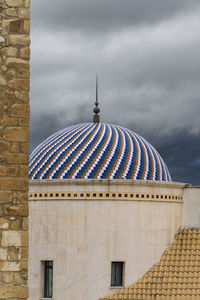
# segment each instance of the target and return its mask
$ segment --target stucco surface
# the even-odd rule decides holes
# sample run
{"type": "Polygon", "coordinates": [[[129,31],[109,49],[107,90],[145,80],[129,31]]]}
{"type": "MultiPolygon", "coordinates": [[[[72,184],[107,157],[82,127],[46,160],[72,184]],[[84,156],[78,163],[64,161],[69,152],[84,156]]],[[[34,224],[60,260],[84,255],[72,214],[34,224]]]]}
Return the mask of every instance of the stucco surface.
{"type": "Polygon", "coordinates": [[[199,228],[200,226],[200,187],[189,187],[184,190],[184,194],[183,213],[182,228],[199,228]]]}
{"type": "MultiPolygon", "coordinates": [[[[173,240],[181,224],[182,212],[182,203],[158,201],[140,201],[112,200],[66,200],[42,200],[30,201],[30,261],[29,265],[30,287],[30,300],[39,299],[42,295],[42,287],[41,260],[54,260],[54,294],[53,298],[58,300],[67,299],[93,300],[115,291],[110,288],[111,266],[111,261],[125,261],[124,286],[130,285],[144,274],[155,262],[159,260],[164,251],[173,240]]],[[[115,185],[106,183],[94,183],[90,185],[76,184],[69,182],[64,184],[52,183],[47,187],[45,183],[30,185],[30,192],[49,190],[58,192],[58,187],[64,191],[74,190],[78,191],[86,189],[90,191],[109,190],[144,190],[151,192],[161,190],[170,193],[182,193],[182,186],[150,185],[139,183],[135,185],[130,185],[119,183],[115,185]]]]}

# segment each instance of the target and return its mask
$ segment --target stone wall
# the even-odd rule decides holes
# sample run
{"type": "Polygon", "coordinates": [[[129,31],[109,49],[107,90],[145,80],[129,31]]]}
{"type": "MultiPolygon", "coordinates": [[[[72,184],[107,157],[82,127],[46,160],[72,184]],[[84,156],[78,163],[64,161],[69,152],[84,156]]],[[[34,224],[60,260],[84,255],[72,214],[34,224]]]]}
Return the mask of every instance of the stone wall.
{"type": "Polygon", "coordinates": [[[0,299],[26,299],[28,296],[27,279],[28,263],[28,187],[29,133],[29,65],[30,50],[29,46],[30,42],[29,38],[30,22],[30,0],[0,0],[0,299]]]}

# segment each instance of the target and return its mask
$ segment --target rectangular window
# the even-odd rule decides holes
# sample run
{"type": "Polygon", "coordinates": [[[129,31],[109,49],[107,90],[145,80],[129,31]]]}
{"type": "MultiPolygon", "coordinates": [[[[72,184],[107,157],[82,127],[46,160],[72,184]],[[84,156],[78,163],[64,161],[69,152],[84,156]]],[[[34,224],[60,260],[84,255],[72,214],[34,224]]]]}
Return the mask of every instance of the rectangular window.
{"type": "Polygon", "coordinates": [[[111,285],[112,287],[117,286],[123,286],[123,278],[124,266],[124,262],[111,262],[111,285]]]}
{"type": "Polygon", "coordinates": [[[44,261],[44,298],[52,298],[53,294],[53,261],[44,261]]]}

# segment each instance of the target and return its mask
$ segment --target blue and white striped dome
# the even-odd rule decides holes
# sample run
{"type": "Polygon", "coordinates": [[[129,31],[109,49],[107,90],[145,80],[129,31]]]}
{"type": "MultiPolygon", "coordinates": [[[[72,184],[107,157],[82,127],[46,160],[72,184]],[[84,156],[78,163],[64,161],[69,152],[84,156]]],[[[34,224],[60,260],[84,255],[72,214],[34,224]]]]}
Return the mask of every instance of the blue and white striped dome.
{"type": "Polygon", "coordinates": [[[146,140],[133,132],[125,128],[119,126],[102,123],[85,123],[66,128],[52,135],[43,142],[34,150],[30,156],[30,179],[69,179],[73,178],[82,179],[126,179],[171,181],[171,179],[167,166],[153,146],[149,144],[146,140]]]}

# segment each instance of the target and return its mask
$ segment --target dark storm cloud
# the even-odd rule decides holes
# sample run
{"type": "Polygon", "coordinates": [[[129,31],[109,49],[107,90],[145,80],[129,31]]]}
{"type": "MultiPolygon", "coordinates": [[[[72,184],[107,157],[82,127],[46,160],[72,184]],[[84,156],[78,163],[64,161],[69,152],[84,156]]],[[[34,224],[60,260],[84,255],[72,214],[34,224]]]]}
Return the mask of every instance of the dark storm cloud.
{"type": "Polygon", "coordinates": [[[31,111],[31,150],[40,142],[56,131],[75,123],[91,121],[95,95],[95,72],[99,71],[99,87],[102,121],[118,124],[131,129],[144,137],[155,146],[167,163],[174,180],[198,183],[200,154],[199,136],[200,132],[200,120],[199,116],[200,106],[200,39],[199,35],[200,29],[200,6],[199,1],[176,1],[148,0],[132,1],[126,0],[116,1],[92,1],[33,0],[32,7],[31,111]]]}
{"type": "Polygon", "coordinates": [[[175,129],[173,136],[172,134],[167,140],[167,144],[158,146],[157,148],[162,154],[162,156],[166,161],[170,170],[172,177],[174,181],[179,181],[188,183],[192,183],[195,185],[200,185],[200,168],[198,162],[199,158],[200,140],[200,132],[197,134],[188,134],[187,130],[176,131],[175,129]]]}
{"type": "Polygon", "coordinates": [[[32,7],[32,11],[33,15],[37,15],[37,19],[33,19],[32,23],[34,27],[33,30],[39,28],[46,28],[46,30],[75,30],[93,32],[106,30],[110,30],[114,31],[123,29],[125,27],[135,25],[148,25],[152,23],[159,22],[171,17],[179,13],[183,14],[199,5],[199,1],[197,0],[171,0],[102,0],[98,1],[92,0],[60,0],[56,1],[44,0],[34,0],[32,7]]]}

